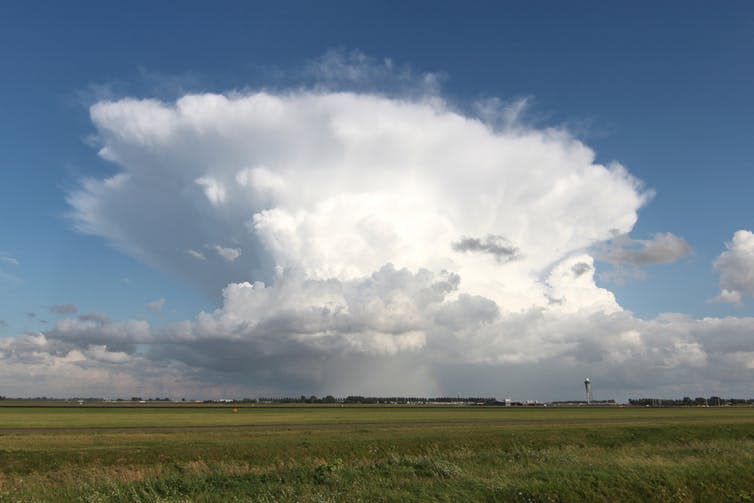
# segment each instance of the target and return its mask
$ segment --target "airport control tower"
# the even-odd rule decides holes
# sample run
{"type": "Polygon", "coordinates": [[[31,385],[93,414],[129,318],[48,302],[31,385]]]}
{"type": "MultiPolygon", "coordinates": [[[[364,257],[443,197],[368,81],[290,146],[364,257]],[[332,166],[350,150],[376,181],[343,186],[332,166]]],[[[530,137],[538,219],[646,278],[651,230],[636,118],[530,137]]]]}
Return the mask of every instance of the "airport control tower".
{"type": "Polygon", "coordinates": [[[586,396],[586,401],[587,405],[589,405],[591,401],[591,382],[589,378],[587,377],[584,381],[585,390],[586,396]]]}

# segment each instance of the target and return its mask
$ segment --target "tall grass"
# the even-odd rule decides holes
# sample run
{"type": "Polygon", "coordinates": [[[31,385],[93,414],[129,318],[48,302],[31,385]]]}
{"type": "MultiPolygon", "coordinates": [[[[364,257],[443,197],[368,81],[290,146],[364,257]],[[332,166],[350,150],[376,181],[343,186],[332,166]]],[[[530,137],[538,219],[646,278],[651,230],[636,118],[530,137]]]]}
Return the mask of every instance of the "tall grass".
{"type": "Polygon", "coordinates": [[[0,501],[540,501],[752,501],[754,493],[754,408],[731,411],[668,414],[667,410],[638,414],[634,411],[553,413],[549,418],[540,411],[513,414],[515,421],[497,421],[508,411],[488,410],[467,414],[415,410],[398,422],[394,416],[382,421],[384,410],[375,410],[372,422],[362,412],[338,411],[352,420],[329,425],[311,421],[312,410],[302,409],[274,425],[232,428],[167,428],[159,431],[127,430],[119,431],[65,430],[1,432],[0,441],[0,501]]]}

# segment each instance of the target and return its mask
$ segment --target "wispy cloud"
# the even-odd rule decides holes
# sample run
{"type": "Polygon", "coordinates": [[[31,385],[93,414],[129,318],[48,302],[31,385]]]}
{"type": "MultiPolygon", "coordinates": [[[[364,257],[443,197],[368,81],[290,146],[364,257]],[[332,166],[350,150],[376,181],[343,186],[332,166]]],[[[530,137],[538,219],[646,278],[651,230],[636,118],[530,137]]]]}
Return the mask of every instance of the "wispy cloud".
{"type": "Polygon", "coordinates": [[[192,249],[188,249],[184,251],[186,253],[194,258],[198,260],[206,260],[206,256],[202,253],[198,251],[192,249]]]}
{"type": "Polygon", "coordinates": [[[241,256],[242,252],[240,248],[225,247],[218,245],[214,245],[213,248],[218,255],[223,259],[228,262],[233,262],[237,260],[241,256]]]}
{"type": "Polygon", "coordinates": [[[71,314],[75,313],[79,310],[75,305],[71,304],[61,304],[57,305],[50,306],[50,311],[57,314],[71,314]]]}
{"type": "Polygon", "coordinates": [[[15,258],[8,256],[4,256],[0,255],[0,263],[16,266],[20,264],[18,260],[15,258]]]}
{"type": "Polygon", "coordinates": [[[98,312],[92,312],[90,313],[86,313],[80,314],[77,318],[79,321],[88,322],[106,323],[109,322],[109,318],[106,313],[98,312]]]}
{"type": "Polygon", "coordinates": [[[339,90],[396,94],[404,96],[409,95],[420,96],[435,95],[439,93],[440,86],[446,77],[442,72],[420,72],[407,65],[400,65],[390,58],[378,59],[358,50],[333,49],[306,65],[302,76],[315,80],[315,88],[335,91],[339,90]]]}
{"type": "MultiPolygon", "coordinates": [[[[0,268],[0,283],[4,283],[10,285],[17,285],[22,281],[17,276],[6,271],[0,268]]],[[[9,255],[0,253],[0,266],[3,265],[15,267],[19,266],[20,264],[19,260],[9,255]]]]}
{"type": "Polygon", "coordinates": [[[156,311],[160,311],[164,305],[166,301],[167,300],[163,298],[159,298],[146,304],[146,306],[149,310],[156,311]]]}
{"type": "Polygon", "coordinates": [[[11,285],[17,285],[22,281],[16,276],[8,273],[0,269],[0,283],[3,283],[11,285]]]}
{"type": "Polygon", "coordinates": [[[205,177],[196,178],[195,183],[203,187],[204,193],[210,203],[214,206],[219,206],[226,200],[226,190],[222,182],[219,181],[210,177],[205,176],[205,177]]]}

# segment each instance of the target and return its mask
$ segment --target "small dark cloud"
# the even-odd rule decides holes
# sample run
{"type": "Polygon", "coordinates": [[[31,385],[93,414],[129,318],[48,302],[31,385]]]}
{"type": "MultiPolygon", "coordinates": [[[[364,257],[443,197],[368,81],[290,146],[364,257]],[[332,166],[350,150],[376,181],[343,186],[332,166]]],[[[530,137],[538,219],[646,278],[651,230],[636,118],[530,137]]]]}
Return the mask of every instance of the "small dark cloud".
{"type": "Polygon", "coordinates": [[[616,265],[644,266],[648,265],[673,262],[691,253],[692,248],[684,239],[669,233],[658,233],[648,240],[640,240],[632,238],[626,234],[616,236],[598,249],[597,259],[616,265]]]}
{"type": "Polygon", "coordinates": [[[557,298],[547,294],[545,295],[548,301],[548,305],[561,305],[565,302],[565,298],[557,298]]]}
{"type": "Polygon", "coordinates": [[[490,234],[482,238],[463,237],[460,241],[451,244],[454,251],[463,252],[477,252],[489,254],[494,256],[498,262],[503,263],[518,259],[520,257],[518,248],[514,246],[503,236],[490,234]]]}
{"type": "Polygon", "coordinates": [[[693,248],[683,239],[670,233],[659,233],[646,240],[633,239],[627,234],[618,234],[616,231],[611,239],[596,246],[595,251],[595,258],[600,261],[608,263],[613,266],[612,270],[599,273],[600,279],[622,285],[629,279],[642,279],[647,276],[642,267],[660,264],[671,263],[691,253],[693,248]]]}
{"type": "Polygon", "coordinates": [[[50,306],[50,311],[57,314],[72,314],[77,312],[78,310],[76,306],[72,304],[61,304],[57,305],[50,306]]]}
{"type": "Polygon", "coordinates": [[[576,277],[578,277],[592,270],[592,266],[587,263],[583,262],[575,263],[572,267],[572,271],[576,277]]]}
{"type": "Polygon", "coordinates": [[[47,320],[39,318],[36,312],[27,312],[25,313],[24,313],[28,318],[34,320],[39,323],[43,324],[47,324],[48,322],[47,320]]]}
{"type": "Polygon", "coordinates": [[[105,323],[109,322],[109,317],[105,313],[93,312],[91,313],[85,313],[78,316],[78,320],[83,321],[92,321],[100,323],[105,323]]]}
{"type": "Polygon", "coordinates": [[[0,318],[0,329],[8,326],[8,324],[5,320],[1,320],[0,318]]]}

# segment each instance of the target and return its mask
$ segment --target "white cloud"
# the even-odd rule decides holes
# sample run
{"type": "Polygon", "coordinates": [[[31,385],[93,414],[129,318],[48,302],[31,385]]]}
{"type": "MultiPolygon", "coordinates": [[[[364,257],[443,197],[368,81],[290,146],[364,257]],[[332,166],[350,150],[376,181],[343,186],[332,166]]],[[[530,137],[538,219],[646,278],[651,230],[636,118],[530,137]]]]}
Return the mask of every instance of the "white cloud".
{"type": "Polygon", "coordinates": [[[743,296],[741,292],[736,290],[721,289],[720,293],[715,297],[709,300],[715,302],[724,302],[739,305],[742,303],[743,296]]]}
{"type": "Polygon", "coordinates": [[[94,360],[107,363],[126,363],[131,359],[127,353],[121,352],[114,352],[108,351],[106,345],[90,345],[84,353],[86,356],[94,360]]]}
{"type": "Polygon", "coordinates": [[[336,49],[327,52],[307,65],[304,70],[303,77],[313,78],[315,82],[314,87],[320,89],[386,93],[391,92],[403,96],[420,96],[436,94],[440,84],[444,79],[444,74],[428,72],[418,72],[406,65],[398,65],[391,58],[377,59],[357,50],[346,51],[336,49]]]}
{"type": "Polygon", "coordinates": [[[198,260],[206,260],[206,256],[202,253],[198,251],[191,249],[187,249],[189,250],[185,250],[185,252],[194,258],[198,260]]]}
{"type": "Polygon", "coordinates": [[[206,197],[213,206],[217,206],[223,203],[226,198],[226,189],[222,183],[210,177],[201,177],[195,180],[195,183],[203,187],[206,197]]]}
{"type": "Polygon", "coordinates": [[[513,130],[523,128],[522,120],[532,101],[532,97],[525,97],[509,102],[505,102],[499,98],[495,97],[478,101],[475,105],[476,111],[484,121],[498,129],[513,130]]]}
{"type": "Polygon", "coordinates": [[[741,303],[745,295],[754,295],[754,233],[748,230],[740,230],[735,232],[731,241],[725,245],[727,250],[721,253],[714,262],[714,267],[720,274],[720,284],[721,292],[714,300],[739,304],[741,303]]]}
{"type": "Polygon", "coordinates": [[[149,310],[156,311],[160,311],[165,303],[167,301],[163,298],[161,298],[150,302],[146,304],[146,306],[149,310]]]}
{"type": "Polygon", "coordinates": [[[12,257],[8,256],[0,256],[0,263],[17,266],[19,265],[19,261],[16,259],[12,257]]]}
{"type": "Polygon", "coordinates": [[[223,247],[216,244],[213,248],[219,256],[228,262],[233,262],[239,258],[242,254],[241,249],[237,248],[227,247],[223,247]]]}

